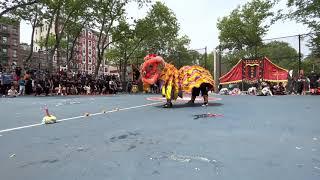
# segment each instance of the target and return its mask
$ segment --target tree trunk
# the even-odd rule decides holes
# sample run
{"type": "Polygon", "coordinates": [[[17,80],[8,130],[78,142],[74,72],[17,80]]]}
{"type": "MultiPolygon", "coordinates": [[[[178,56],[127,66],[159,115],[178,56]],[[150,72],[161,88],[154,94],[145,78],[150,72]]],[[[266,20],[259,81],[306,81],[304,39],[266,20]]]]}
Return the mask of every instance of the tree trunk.
{"type": "Polygon", "coordinates": [[[36,14],[34,21],[32,23],[32,32],[31,37],[30,50],[29,54],[26,60],[25,59],[25,63],[29,63],[30,59],[32,58],[33,52],[34,40],[33,42],[34,36],[34,34],[36,26],[38,19],[38,14],[36,14]]]}
{"type": "Polygon", "coordinates": [[[99,39],[97,43],[98,55],[98,57],[95,70],[94,75],[94,77],[97,77],[101,63],[102,62],[104,53],[102,52],[104,51],[103,48],[104,44],[101,45],[101,39],[102,32],[101,30],[99,37],[99,39]],[[102,48],[101,50],[100,45],[102,48]]]}
{"type": "Polygon", "coordinates": [[[55,14],[54,12],[54,14],[50,20],[49,25],[46,36],[45,45],[46,51],[46,55],[48,66],[48,70],[51,74],[53,70],[53,62],[52,55],[51,57],[52,52],[49,53],[48,41],[49,41],[50,32],[53,22],[55,14]]]}
{"type": "Polygon", "coordinates": [[[120,79],[121,81],[123,79],[122,74],[123,76],[122,69],[122,63],[123,65],[122,60],[121,58],[119,61],[119,73],[120,79]]]}
{"type": "Polygon", "coordinates": [[[127,63],[128,59],[127,61],[126,53],[125,52],[125,56],[122,69],[122,83],[125,83],[126,81],[126,77],[127,63]]]}
{"type": "Polygon", "coordinates": [[[57,51],[57,57],[56,62],[57,60],[56,64],[58,72],[60,71],[60,60],[59,58],[60,54],[59,50],[60,44],[59,33],[60,35],[59,31],[59,27],[60,15],[60,9],[58,9],[57,12],[55,19],[55,41],[56,39],[55,45],[52,51],[53,52],[52,57],[54,56],[56,49],[57,51]]]}
{"type": "Polygon", "coordinates": [[[104,58],[100,56],[102,55],[98,54],[98,58],[96,66],[94,73],[94,77],[97,77],[100,67],[101,63],[101,59],[102,59],[104,58]]]}
{"type": "Polygon", "coordinates": [[[124,62],[123,66],[124,64],[123,71],[123,78],[122,83],[123,87],[121,88],[125,88],[127,85],[126,75],[127,71],[128,59],[127,56],[124,61],[124,62]]]}
{"type": "Polygon", "coordinates": [[[1,12],[0,13],[0,17],[1,17],[5,14],[11,11],[13,11],[19,8],[26,7],[24,6],[32,5],[39,2],[39,0],[36,0],[28,2],[22,4],[18,4],[6,9],[1,12]]]}
{"type": "Polygon", "coordinates": [[[71,63],[74,56],[74,50],[77,40],[79,36],[79,34],[77,34],[72,43],[72,46],[70,50],[70,54],[67,60],[67,67],[69,71],[70,65],[70,61],[71,63]]]}
{"type": "Polygon", "coordinates": [[[87,20],[85,20],[82,25],[81,28],[74,37],[73,41],[72,42],[72,46],[70,50],[70,55],[68,59],[67,60],[67,67],[69,70],[70,64],[70,63],[72,60],[74,56],[74,49],[76,45],[78,39],[81,34],[82,30],[87,22],[87,20]]]}

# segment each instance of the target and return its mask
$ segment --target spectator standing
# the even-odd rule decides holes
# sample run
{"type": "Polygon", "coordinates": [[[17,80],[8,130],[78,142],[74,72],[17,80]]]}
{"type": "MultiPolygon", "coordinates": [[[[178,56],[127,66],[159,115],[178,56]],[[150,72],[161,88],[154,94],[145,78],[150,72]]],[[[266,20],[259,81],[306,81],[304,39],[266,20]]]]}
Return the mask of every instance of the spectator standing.
{"type": "Polygon", "coordinates": [[[24,95],[25,95],[25,83],[26,83],[24,78],[22,78],[18,81],[19,83],[19,96],[24,95]]]}

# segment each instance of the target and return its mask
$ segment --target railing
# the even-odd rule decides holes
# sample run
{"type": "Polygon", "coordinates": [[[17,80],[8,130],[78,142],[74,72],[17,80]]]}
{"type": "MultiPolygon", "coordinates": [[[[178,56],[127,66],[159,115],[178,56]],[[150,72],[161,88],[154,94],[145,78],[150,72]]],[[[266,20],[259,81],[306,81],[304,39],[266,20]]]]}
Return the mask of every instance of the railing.
{"type": "Polygon", "coordinates": [[[10,34],[8,29],[5,30],[1,29],[0,30],[0,34],[3,35],[9,35],[10,34]]]}
{"type": "Polygon", "coordinates": [[[0,40],[0,46],[3,47],[10,47],[10,43],[9,45],[8,42],[4,42],[0,40]]]}

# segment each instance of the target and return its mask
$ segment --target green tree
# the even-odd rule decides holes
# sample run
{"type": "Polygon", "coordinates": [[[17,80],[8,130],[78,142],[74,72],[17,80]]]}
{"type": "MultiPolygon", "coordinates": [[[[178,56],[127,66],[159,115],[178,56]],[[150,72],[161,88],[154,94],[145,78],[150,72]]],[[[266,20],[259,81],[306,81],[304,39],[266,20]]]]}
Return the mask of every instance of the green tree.
{"type": "Polygon", "coordinates": [[[179,51],[181,57],[183,50],[183,46],[190,41],[187,37],[177,38],[178,31],[179,27],[177,25],[176,18],[172,11],[162,3],[158,2],[153,5],[145,18],[136,21],[131,26],[123,20],[121,20],[118,26],[113,29],[112,34],[112,38],[117,41],[113,42],[112,48],[108,51],[107,56],[108,59],[112,59],[119,67],[121,73],[121,77],[122,81],[125,81],[126,69],[128,63],[142,63],[144,57],[146,53],[154,53],[163,55],[167,57],[170,55],[169,51],[171,51],[171,55],[177,59],[178,56],[173,56],[173,52],[179,51]]]}
{"type": "Polygon", "coordinates": [[[91,8],[86,5],[91,2],[89,1],[91,0],[84,0],[86,1],[82,1],[83,5],[84,6],[77,7],[70,19],[71,20],[67,22],[65,30],[66,40],[66,47],[63,49],[66,53],[67,59],[66,63],[68,71],[70,69],[70,65],[76,63],[75,61],[74,63],[74,57],[76,53],[75,49],[79,38],[81,35],[83,29],[92,27],[93,24],[91,23],[93,19],[91,11],[91,8]]]}
{"type": "Polygon", "coordinates": [[[121,20],[123,20],[125,13],[125,7],[128,3],[133,1],[137,2],[140,6],[144,4],[148,0],[94,0],[93,5],[94,3],[94,11],[93,15],[95,19],[95,26],[99,31],[98,39],[97,44],[97,52],[98,56],[97,63],[94,75],[96,76],[99,72],[99,68],[104,59],[107,48],[112,44],[126,37],[124,33],[118,33],[118,35],[124,34],[124,36],[111,37],[109,36],[115,32],[119,32],[119,28],[117,26],[121,20]]]}
{"type": "Polygon", "coordinates": [[[169,55],[168,60],[169,61],[177,67],[179,68],[186,65],[192,65],[197,63],[196,60],[200,55],[197,51],[195,51],[187,50],[191,40],[186,35],[179,38],[175,38],[170,46],[171,46],[169,55]]]}
{"type": "Polygon", "coordinates": [[[314,0],[288,0],[287,4],[290,9],[289,13],[284,16],[286,18],[290,18],[297,21],[302,23],[308,26],[311,30],[313,32],[311,40],[309,45],[311,46],[312,54],[318,56],[316,57],[320,57],[320,30],[320,1],[314,0]]]}
{"type": "MultiPolygon", "coordinates": [[[[75,19],[79,16],[80,12],[86,12],[91,6],[91,1],[87,0],[46,0],[45,5],[46,3],[48,14],[52,17],[50,18],[49,19],[49,24],[53,24],[54,26],[55,45],[53,47],[49,52],[50,52],[50,57],[49,61],[50,67],[50,71],[52,71],[52,62],[54,54],[57,53],[57,67],[59,70],[59,68],[61,64],[60,57],[62,41],[66,36],[66,32],[65,32],[68,26],[73,26],[74,21],[71,20],[75,19]]],[[[49,39],[49,34],[51,26],[49,26],[47,35],[46,39],[46,43],[49,39]]]]}
{"type": "Polygon", "coordinates": [[[230,15],[224,17],[218,20],[217,26],[219,33],[220,46],[222,50],[229,50],[223,54],[223,61],[226,62],[228,67],[234,66],[238,61],[240,59],[247,57],[247,58],[256,56],[258,47],[263,45],[262,38],[268,31],[272,23],[272,18],[274,14],[271,10],[275,3],[268,0],[253,0],[243,5],[238,7],[232,11],[230,15]],[[267,21],[270,19],[270,22],[267,21]]]}
{"type": "Polygon", "coordinates": [[[267,32],[272,22],[265,23],[268,19],[274,15],[274,14],[271,10],[274,4],[270,1],[260,0],[253,0],[240,7],[240,6],[233,10],[230,15],[224,17],[218,20],[217,27],[219,31],[219,36],[220,44],[223,49],[235,50],[251,49],[262,44],[262,38],[267,32]]]}
{"type": "Polygon", "coordinates": [[[175,52],[171,50],[171,46],[176,39],[178,35],[179,27],[176,16],[173,11],[164,4],[160,2],[156,2],[152,7],[145,18],[149,27],[149,34],[148,38],[144,41],[144,50],[150,53],[160,54],[165,57],[171,56],[169,54],[175,52]]]}
{"type": "Polygon", "coordinates": [[[54,49],[53,48],[55,44],[55,35],[51,33],[51,35],[50,33],[47,39],[41,39],[41,40],[36,42],[40,47],[44,47],[47,46],[49,50],[50,49],[54,49]]]}
{"type": "Polygon", "coordinates": [[[16,10],[24,8],[28,6],[30,6],[38,3],[42,1],[40,0],[5,0],[0,2],[0,17],[1,17],[6,14],[10,13],[16,10]]]}
{"type": "Polygon", "coordinates": [[[263,45],[261,49],[259,49],[259,56],[265,56],[269,58],[272,62],[280,66],[281,67],[291,70],[291,69],[295,71],[296,73],[298,70],[298,58],[299,56],[297,50],[290,46],[290,44],[286,42],[278,41],[273,41],[263,45]]]}
{"type": "Polygon", "coordinates": [[[147,32],[143,29],[139,28],[140,22],[139,22],[134,26],[129,27],[131,26],[126,22],[124,21],[120,21],[119,25],[113,33],[112,37],[120,40],[114,42],[112,47],[107,54],[110,53],[107,57],[111,58],[115,61],[119,68],[121,73],[120,76],[122,81],[126,83],[126,72],[129,61],[131,57],[135,55],[136,52],[147,35],[147,33],[145,34],[138,31],[142,31],[147,32]]]}
{"type": "Polygon", "coordinates": [[[32,57],[33,53],[34,40],[33,42],[35,32],[35,28],[41,26],[41,22],[43,17],[43,12],[40,10],[44,7],[43,6],[42,4],[34,4],[27,6],[23,9],[16,9],[13,13],[15,16],[26,21],[30,24],[31,24],[32,29],[30,46],[30,50],[29,54],[23,63],[25,68],[28,68],[29,64],[30,66],[30,61],[32,57]]]}
{"type": "Polygon", "coordinates": [[[244,58],[251,58],[251,53],[245,50],[235,50],[231,51],[221,52],[221,63],[225,65],[228,68],[226,69],[231,69],[238,61],[244,58]]]}

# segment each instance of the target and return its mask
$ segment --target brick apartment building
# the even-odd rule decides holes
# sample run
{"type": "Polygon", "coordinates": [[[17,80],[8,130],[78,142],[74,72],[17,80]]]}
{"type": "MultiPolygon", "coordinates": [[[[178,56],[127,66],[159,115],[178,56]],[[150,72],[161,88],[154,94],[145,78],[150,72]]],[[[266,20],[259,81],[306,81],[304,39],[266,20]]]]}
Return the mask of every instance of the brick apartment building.
{"type": "MultiPolygon", "coordinates": [[[[45,53],[40,51],[36,52],[33,52],[32,55],[30,62],[28,63],[31,69],[36,70],[45,70],[48,68],[47,57],[45,53]]],[[[25,61],[28,57],[30,53],[31,48],[30,45],[29,45],[25,43],[21,43],[19,47],[19,54],[18,61],[21,62],[25,61]]]]}
{"type": "MultiPolygon", "coordinates": [[[[78,40],[77,49],[76,61],[74,62],[77,62],[79,71],[84,72],[86,72],[90,74],[94,73],[95,69],[97,66],[98,55],[97,53],[98,33],[90,29],[84,29],[82,32],[81,36],[78,40]]],[[[108,67],[105,60],[100,64],[99,74],[104,74],[108,73],[108,67]]]]}
{"type": "Polygon", "coordinates": [[[17,66],[22,66],[22,61],[19,61],[19,57],[18,59],[19,54],[20,34],[20,22],[4,17],[0,17],[0,68],[4,68],[3,69],[8,71],[12,69],[12,67],[17,66]]]}
{"type": "MultiPolygon", "coordinates": [[[[77,42],[74,52],[74,58],[71,62],[70,69],[74,71],[78,71],[90,74],[94,73],[95,71],[98,56],[97,55],[97,49],[98,33],[90,29],[84,28],[77,42]]],[[[41,27],[37,27],[35,30],[34,43],[34,52],[43,52],[43,48],[39,46],[38,42],[45,38],[48,30],[49,26],[45,24],[41,27]]],[[[61,65],[60,69],[66,69],[65,63],[67,59],[70,55],[66,53],[65,54],[66,50],[60,50],[61,60],[60,58],[61,65]]],[[[104,60],[100,66],[99,74],[105,74],[109,72],[104,60]]],[[[57,59],[56,52],[53,58],[53,66],[56,67],[57,59]]],[[[51,34],[54,34],[54,24],[50,31],[51,34]]],[[[71,44],[71,42],[68,43],[71,44]]]]}

